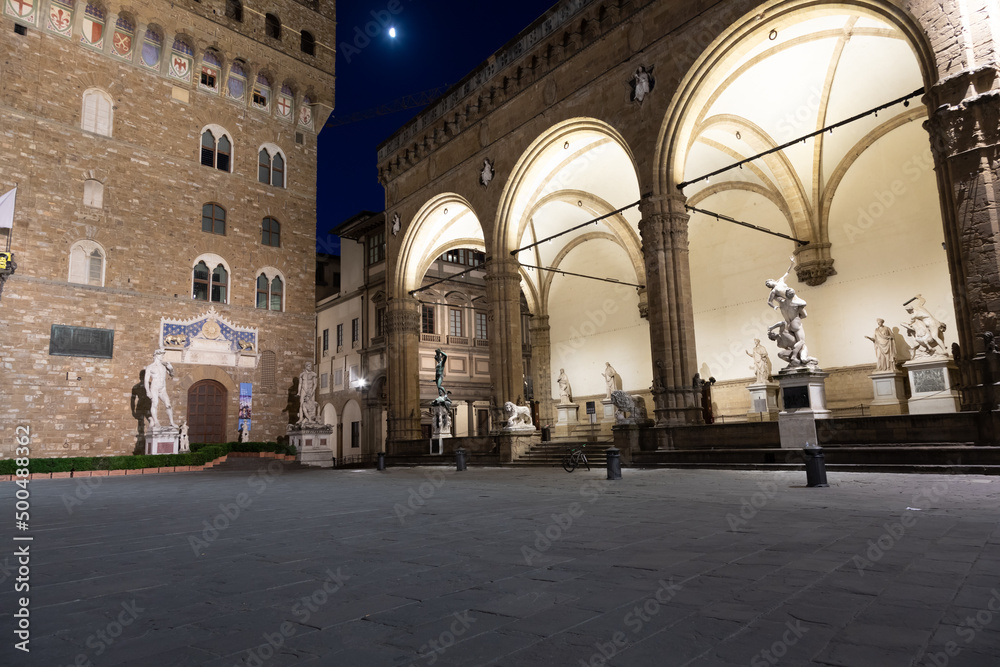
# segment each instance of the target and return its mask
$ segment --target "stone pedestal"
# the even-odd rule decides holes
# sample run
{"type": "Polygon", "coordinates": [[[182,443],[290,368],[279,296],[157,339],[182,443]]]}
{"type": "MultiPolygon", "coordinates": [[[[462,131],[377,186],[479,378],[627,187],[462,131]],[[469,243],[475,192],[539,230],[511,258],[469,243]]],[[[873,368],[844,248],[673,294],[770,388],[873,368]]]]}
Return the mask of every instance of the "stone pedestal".
{"type": "Polygon", "coordinates": [[[793,370],[783,370],[777,375],[782,396],[783,409],[778,417],[781,448],[797,449],[819,447],[815,420],[829,418],[831,412],[826,408],[825,379],[829,374],[819,369],[802,368],[793,370]]]}
{"type": "Polygon", "coordinates": [[[747,385],[751,398],[751,406],[747,414],[749,421],[777,421],[779,413],[778,402],[779,383],[767,382],[747,385]]]}
{"type": "Polygon", "coordinates": [[[557,405],[557,423],[561,425],[570,425],[578,422],[578,413],[579,405],[572,403],[561,403],[557,405]]]}
{"type": "Polygon", "coordinates": [[[923,358],[909,361],[903,364],[909,376],[911,395],[908,404],[909,414],[951,413],[960,411],[960,396],[954,388],[954,378],[958,368],[950,357],[937,357],[935,358],[923,358]]]}
{"type": "Polygon", "coordinates": [[[147,429],[145,436],[145,454],[175,454],[179,452],[180,428],[172,426],[161,426],[147,429]]]}
{"type": "Polygon", "coordinates": [[[908,414],[908,409],[905,388],[906,375],[900,372],[888,371],[869,374],[873,384],[874,401],[870,404],[871,416],[883,416],[908,414]]]}
{"type": "Polygon", "coordinates": [[[326,468],[331,468],[334,464],[331,445],[332,439],[332,427],[320,428],[306,428],[288,431],[289,443],[296,448],[296,460],[304,465],[326,468]]]}
{"type": "Polygon", "coordinates": [[[602,421],[615,421],[615,406],[610,398],[600,400],[603,406],[602,421]]]}
{"type": "Polygon", "coordinates": [[[504,431],[495,436],[499,449],[500,459],[501,463],[508,463],[516,460],[526,453],[534,445],[541,444],[541,435],[532,430],[526,430],[516,431],[511,430],[504,431]]]}

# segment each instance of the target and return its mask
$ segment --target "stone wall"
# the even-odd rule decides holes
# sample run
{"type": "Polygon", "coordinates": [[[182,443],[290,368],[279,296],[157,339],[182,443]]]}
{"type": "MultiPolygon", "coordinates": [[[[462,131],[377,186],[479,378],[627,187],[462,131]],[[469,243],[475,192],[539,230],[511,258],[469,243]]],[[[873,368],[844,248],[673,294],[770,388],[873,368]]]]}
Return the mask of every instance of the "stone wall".
{"type": "Polygon", "coordinates": [[[30,25],[26,35],[16,35],[9,16],[0,19],[0,110],[0,192],[18,186],[12,246],[19,267],[0,297],[0,359],[4,380],[0,389],[0,455],[10,455],[14,427],[29,424],[34,435],[32,456],[127,454],[135,449],[138,423],[130,405],[142,371],[159,345],[160,318],[190,319],[214,307],[221,317],[239,326],[258,328],[258,350],[275,352],[275,384],[262,387],[260,369],[178,363],[168,386],[178,424],[187,418],[187,388],[201,379],[214,379],[227,388],[226,439],[236,440],[239,382],[254,383],[253,430],[255,440],[272,440],[285,433],[289,387],[306,362],[313,359],[317,127],[321,127],[332,104],[333,58],[319,43],[333,43],[333,3],[323,2],[324,17],[291,0],[268,7],[283,18],[282,41],[254,37],[263,30],[263,17],[245,9],[243,25],[222,17],[225,2],[188,3],[144,2],[129,9],[140,30],[148,19],[166,33],[164,56],[169,56],[172,35],[182,31],[194,45],[194,72],[190,84],[111,56],[109,47],[117,6],[109,8],[104,52],[81,46],[77,32],[72,41],[30,25]],[[252,77],[264,62],[272,82],[271,111],[263,111],[199,88],[200,56],[208,45],[218,49],[226,60],[245,58],[252,77]],[[113,359],[49,356],[50,327],[54,324],[114,330],[113,359]],[[207,252],[222,257],[230,268],[228,303],[192,301],[192,271],[196,258],[207,252]],[[69,248],[81,239],[96,242],[106,255],[103,285],[69,284],[69,248]],[[82,94],[93,87],[109,93],[114,105],[110,137],[81,130],[82,94]],[[209,123],[224,127],[233,139],[231,174],[200,164],[201,132],[209,123]],[[293,86],[297,104],[309,92],[318,104],[311,127],[277,117],[274,103],[283,82],[293,86]],[[283,313],[256,309],[256,275],[267,266],[278,270],[285,279],[283,313]],[[263,143],[275,144],[286,154],[286,188],[258,183],[257,152],[263,143]],[[202,206],[211,201],[226,209],[225,235],[202,232],[202,206]],[[317,34],[317,57],[300,53],[297,28],[329,29],[329,34],[317,34]],[[281,223],[280,248],[261,244],[261,221],[271,215],[281,223]],[[101,183],[104,197],[99,207],[84,205],[84,182],[89,180],[101,183]]]}

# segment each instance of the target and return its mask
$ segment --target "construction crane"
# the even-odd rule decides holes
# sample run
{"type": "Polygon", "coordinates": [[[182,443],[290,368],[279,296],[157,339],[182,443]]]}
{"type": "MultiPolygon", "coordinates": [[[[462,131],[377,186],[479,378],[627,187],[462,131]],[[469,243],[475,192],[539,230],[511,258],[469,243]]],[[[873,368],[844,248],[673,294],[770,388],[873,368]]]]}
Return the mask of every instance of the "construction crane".
{"type": "Polygon", "coordinates": [[[349,124],[376,117],[391,114],[408,109],[426,106],[439,97],[450,87],[446,83],[445,85],[401,97],[389,103],[354,113],[344,117],[330,116],[324,127],[334,127],[349,124]]]}

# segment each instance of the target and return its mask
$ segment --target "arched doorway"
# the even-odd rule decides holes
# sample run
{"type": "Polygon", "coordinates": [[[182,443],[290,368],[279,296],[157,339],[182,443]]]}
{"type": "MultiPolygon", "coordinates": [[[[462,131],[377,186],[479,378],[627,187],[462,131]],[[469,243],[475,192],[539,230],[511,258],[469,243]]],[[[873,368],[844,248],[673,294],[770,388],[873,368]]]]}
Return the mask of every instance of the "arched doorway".
{"type": "Polygon", "coordinates": [[[189,438],[191,442],[206,443],[221,443],[226,441],[226,413],[228,393],[223,385],[213,380],[202,380],[192,385],[188,392],[188,411],[187,422],[189,426],[189,438]]]}

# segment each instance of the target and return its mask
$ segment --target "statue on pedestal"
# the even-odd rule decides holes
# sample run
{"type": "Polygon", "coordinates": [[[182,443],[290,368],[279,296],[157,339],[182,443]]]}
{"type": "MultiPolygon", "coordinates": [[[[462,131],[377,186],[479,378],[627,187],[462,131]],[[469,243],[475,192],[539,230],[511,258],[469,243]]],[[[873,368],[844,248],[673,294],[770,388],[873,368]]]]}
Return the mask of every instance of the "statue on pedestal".
{"type": "Polygon", "coordinates": [[[903,305],[910,316],[910,321],[901,324],[913,340],[910,345],[912,359],[939,357],[946,357],[947,353],[944,343],[944,332],[947,326],[935,318],[925,307],[925,299],[919,294],[903,305]]]}
{"type": "Polygon", "coordinates": [[[314,397],[317,381],[317,375],[313,370],[313,366],[312,362],[306,362],[305,369],[299,376],[299,385],[298,389],[299,405],[298,421],[299,425],[304,426],[317,423],[317,417],[318,405],[314,397]]]}
{"type": "Polygon", "coordinates": [[[768,328],[768,338],[776,343],[783,350],[777,355],[788,363],[787,369],[818,365],[818,360],[808,355],[802,321],[807,317],[805,301],[797,295],[794,289],[787,287],[785,280],[795,264],[792,256],[789,268],[779,280],[770,279],[764,282],[769,289],[768,306],[781,312],[783,320],[768,328]]]}
{"type": "Polygon", "coordinates": [[[181,453],[185,453],[190,451],[189,430],[189,424],[185,421],[180,428],[179,451],[181,453]]]}
{"type": "Polygon", "coordinates": [[[873,342],[875,348],[877,363],[876,372],[890,372],[895,371],[895,361],[896,355],[894,335],[890,328],[884,325],[884,319],[877,318],[877,326],[874,332],[874,336],[864,336],[873,342]]]}
{"type": "Polygon", "coordinates": [[[759,338],[754,338],[755,345],[752,350],[745,353],[752,358],[753,362],[752,368],[755,373],[755,384],[763,384],[767,383],[770,377],[770,363],[769,356],[766,349],[761,343],[759,338]]]}
{"type": "Polygon", "coordinates": [[[144,387],[147,395],[151,401],[150,410],[150,426],[157,429],[160,425],[157,415],[158,405],[161,399],[166,407],[171,427],[176,427],[172,411],[172,406],[166,388],[166,382],[167,376],[173,377],[173,366],[164,360],[164,349],[157,349],[154,353],[154,360],[145,368],[144,387]]]}
{"type": "Polygon", "coordinates": [[[564,369],[560,369],[560,374],[557,380],[560,393],[560,404],[567,404],[572,403],[572,392],[570,383],[564,369]]]}
{"type": "Polygon", "coordinates": [[[606,367],[601,377],[604,377],[606,384],[606,400],[611,400],[613,391],[617,390],[617,378],[619,377],[615,370],[611,365],[610,362],[606,362],[606,367]]]}
{"type": "Polygon", "coordinates": [[[435,382],[439,396],[444,396],[448,393],[443,389],[442,384],[444,374],[445,364],[448,357],[440,348],[435,350],[435,382]]]}

